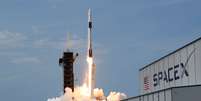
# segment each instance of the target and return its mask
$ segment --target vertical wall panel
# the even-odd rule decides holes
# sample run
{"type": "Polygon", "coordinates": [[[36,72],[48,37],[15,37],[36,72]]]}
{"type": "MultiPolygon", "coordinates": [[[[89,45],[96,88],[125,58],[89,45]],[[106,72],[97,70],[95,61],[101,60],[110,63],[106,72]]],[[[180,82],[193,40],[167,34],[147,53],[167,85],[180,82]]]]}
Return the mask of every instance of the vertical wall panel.
{"type": "Polygon", "coordinates": [[[190,87],[183,87],[172,89],[172,97],[173,101],[201,101],[201,86],[192,86],[190,87]]]}
{"type": "Polygon", "coordinates": [[[144,70],[140,71],[139,76],[139,84],[140,88],[139,91],[141,95],[143,92],[142,86],[143,82],[142,84],[143,80],[143,77],[142,79],[143,75],[143,71],[144,70]]]}
{"type": "Polygon", "coordinates": [[[136,97],[134,101],[140,101],[139,97],[137,99],[136,97]]]}
{"type": "MultiPolygon", "coordinates": [[[[153,64],[154,68],[154,73],[158,73],[159,72],[158,63],[154,63],[156,64],[153,64]]],[[[158,85],[154,87],[154,91],[158,91],[159,89],[159,85],[158,85]]]]}
{"type": "MultiPolygon", "coordinates": [[[[184,65],[187,59],[187,48],[185,48],[181,50],[181,63],[184,63],[184,65]]],[[[188,85],[188,77],[184,76],[182,79],[181,77],[182,81],[182,86],[184,86],[188,85]]],[[[188,68],[187,67],[187,69],[188,69],[188,68]]]]}
{"type": "Polygon", "coordinates": [[[144,100],[143,96],[140,96],[140,101],[144,101],[144,100]]]}
{"type": "Polygon", "coordinates": [[[149,89],[147,89],[147,93],[151,92],[151,80],[152,82],[151,78],[152,76],[151,67],[150,67],[146,69],[146,75],[148,78],[148,84],[149,88],[148,86],[149,89]]]}
{"type": "MultiPolygon", "coordinates": [[[[148,68],[145,68],[144,70],[143,83],[144,89],[143,87],[144,91],[144,94],[149,92],[147,91],[149,90],[144,90],[146,89],[145,86],[144,81],[145,77],[147,77],[148,72],[148,68]]],[[[144,101],[144,100],[143,99],[143,101],[144,101]]]]}
{"type": "MultiPolygon", "coordinates": [[[[158,65],[158,72],[159,72],[163,73],[163,60],[162,60],[157,63],[158,65]]],[[[159,85],[159,89],[163,89],[164,88],[164,84],[163,75],[162,73],[162,78],[163,79],[159,80],[159,84],[158,87],[159,85]]],[[[161,75],[160,74],[160,76],[161,76],[161,75]]]]}
{"type": "MultiPolygon", "coordinates": [[[[180,59],[180,52],[182,51],[177,51],[179,52],[175,53],[175,65],[178,65],[178,67],[174,68],[174,71],[178,71],[179,72],[175,73],[176,77],[179,77],[180,78],[181,73],[180,70],[181,72],[180,62],[181,64],[180,59]]],[[[181,79],[178,79],[176,81],[175,79],[175,84],[174,85],[176,86],[181,85],[181,79]]]]}
{"type": "Polygon", "coordinates": [[[166,91],[162,91],[160,92],[159,93],[159,101],[165,101],[165,96],[164,92],[166,91]]]}
{"type": "MultiPolygon", "coordinates": [[[[170,54],[169,60],[169,64],[168,68],[172,68],[172,71],[171,69],[168,75],[169,75],[169,81],[170,87],[173,87],[174,85],[174,69],[173,68],[175,64],[175,55],[173,53],[171,56],[170,54]],[[172,80],[173,81],[170,80],[171,78],[172,80]]],[[[167,71],[167,73],[168,73],[168,72],[167,71]]]]}
{"type": "Polygon", "coordinates": [[[144,75],[145,69],[143,69],[140,74],[140,90],[141,94],[144,94],[144,82],[143,84],[144,80],[144,75]]]}
{"type": "Polygon", "coordinates": [[[140,97],[137,97],[131,100],[128,101],[140,101],[140,97]]]}
{"type": "Polygon", "coordinates": [[[172,101],[172,98],[171,89],[167,90],[165,92],[165,101],[172,101]]]}
{"type": "Polygon", "coordinates": [[[187,66],[189,74],[189,85],[191,85],[195,84],[195,75],[196,77],[195,68],[195,61],[194,63],[195,59],[194,61],[195,57],[194,44],[191,44],[191,45],[187,47],[188,52],[187,59],[190,61],[187,61],[187,66]]]}
{"type": "Polygon", "coordinates": [[[140,97],[134,97],[136,98],[131,98],[127,100],[122,100],[125,101],[140,101],[140,97]]]}
{"type": "MultiPolygon", "coordinates": [[[[169,66],[169,56],[167,57],[163,60],[164,62],[164,73],[166,70],[166,74],[169,66]]],[[[169,86],[169,82],[165,81],[164,82],[164,89],[169,88],[170,84],[169,86]]]]}
{"type": "Polygon", "coordinates": [[[165,82],[164,78],[165,74],[164,76],[165,66],[165,59],[163,59],[160,66],[162,67],[161,70],[162,73],[163,71],[163,79],[161,85],[162,89],[166,88],[165,87],[166,80],[165,82]]]}
{"type": "Polygon", "coordinates": [[[146,95],[142,98],[145,98],[142,100],[147,101],[148,101],[148,95],[146,95]]]}
{"type": "Polygon", "coordinates": [[[196,80],[197,84],[201,84],[201,40],[200,40],[196,43],[195,44],[195,55],[196,53],[195,57],[196,61],[195,60],[196,66],[196,80]]]}
{"type": "Polygon", "coordinates": [[[153,76],[154,72],[155,74],[155,69],[154,65],[151,65],[150,67],[151,71],[150,69],[151,73],[149,78],[150,80],[150,91],[154,91],[154,87],[153,76]]]}
{"type": "Polygon", "coordinates": [[[159,96],[158,93],[154,93],[154,101],[159,101],[159,98],[158,100],[159,96]]]}
{"type": "Polygon", "coordinates": [[[133,101],[141,101],[139,100],[141,99],[137,98],[133,101]]]}
{"type": "Polygon", "coordinates": [[[145,69],[145,78],[146,76],[148,80],[147,81],[147,85],[146,83],[147,86],[147,90],[146,88],[145,93],[147,93],[151,92],[150,89],[150,84],[151,74],[151,70],[150,72],[151,68],[149,68],[151,67],[145,69]]]}
{"type": "Polygon", "coordinates": [[[154,101],[153,98],[153,94],[149,94],[149,101],[154,101]]]}

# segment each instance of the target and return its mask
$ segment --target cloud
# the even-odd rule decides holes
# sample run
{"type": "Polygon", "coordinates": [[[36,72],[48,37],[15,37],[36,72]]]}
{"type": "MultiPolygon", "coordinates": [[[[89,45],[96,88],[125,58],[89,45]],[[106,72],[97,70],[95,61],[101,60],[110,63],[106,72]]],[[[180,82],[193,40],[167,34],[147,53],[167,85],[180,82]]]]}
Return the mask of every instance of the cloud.
{"type": "Polygon", "coordinates": [[[15,48],[24,46],[24,41],[28,38],[20,33],[5,31],[1,31],[0,34],[0,49],[15,48]]]}
{"type": "MultiPolygon", "coordinates": [[[[32,48],[51,48],[60,49],[67,48],[67,42],[66,38],[62,38],[64,37],[58,39],[47,37],[42,37],[39,39],[34,39],[34,40],[22,33],[16,32],[4,31],[0,31],[0,49],[4,49],[17,48],[27,47],[32,48]]],[[[81,49],[79,48],[83,48],[87,45],[86,44],[85,40],[76,36],[75,36],[70,40],[71,46],[70,48],[81,49]]],[[[36,33],[42,33],[43,31],[37,27],[32,26],[33,31],[36,33]]]]}
{"type": "Polygon", "coordinates": [[[188,2],[190,0],[160,0],[154,5],[152,6],[169,6],[179,4],[181,4],[185,2],[188,2]]]}
{"type": "Polygon", "coordinates": [[[42,32],[40,28],[36,26],[32,26],[31,29],[32,29],[34,33],[41,33],[42,32]]]}
{"type": "Polygon", "coordinates": [[[86,47],[86,42],[81,38],[74,39],[70,40],[70,44],[72,45],[68,46],[67,45],[67,41],[64,39],[59,39],[57,40],[49,38],[40,38],[42,39],[35,40],[33,43],[33,47],[38,48],[47,48],[62,49],[67,49],[67,47],[71,49],[80,49],[86,47]]]}
{"type": "Polygon", "coordinates": [[[33,46],[37,48],[56,48],[61,47],[61,42],[59,41],[52,40],[47,38],[43,38],[43,39],[36,40],[33,42],[33,46]]]}
{"type": "Polygon", "coordinates": [[[56,8],[61,4],[62,4],[66,1],[64,0],[48,0],[46,1],[50,4],[51,8],[55,9],[56,8]]]}
{"type": "Polygon", "coordinates": [[[40,61],[39,58],[35,57],[22,57],[20,58],[16,58],[11,61],[12,63],[17,64],[31,64],[29,63],[33,64],[37,64],[41,62],[40,61]]]}

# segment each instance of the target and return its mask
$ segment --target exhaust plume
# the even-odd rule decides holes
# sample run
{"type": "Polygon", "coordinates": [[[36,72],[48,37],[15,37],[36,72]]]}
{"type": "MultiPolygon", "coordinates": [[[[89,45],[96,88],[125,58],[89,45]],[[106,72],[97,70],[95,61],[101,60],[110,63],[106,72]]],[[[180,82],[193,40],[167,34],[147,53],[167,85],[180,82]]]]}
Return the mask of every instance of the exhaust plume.
{"type": "Polygon", "coordinates": [[[105,98],[103,89],[101,89],[97,88],[93,90],[94,96],[94,98],[92,98],[89,96],[88,96],[86,92],[87,92],[87,88],[86,84],[82,85],[84,86],[76,87],[74,92],[71,92],[73,91],[69,88],[67,88],[65,89],[66,93],[63,95],[62,96],[48,99],[47,101],[119,101],[125,99],[127,97],[124,93],[116,92],[110,92],[110,94],[106,97],[105,98]]]}

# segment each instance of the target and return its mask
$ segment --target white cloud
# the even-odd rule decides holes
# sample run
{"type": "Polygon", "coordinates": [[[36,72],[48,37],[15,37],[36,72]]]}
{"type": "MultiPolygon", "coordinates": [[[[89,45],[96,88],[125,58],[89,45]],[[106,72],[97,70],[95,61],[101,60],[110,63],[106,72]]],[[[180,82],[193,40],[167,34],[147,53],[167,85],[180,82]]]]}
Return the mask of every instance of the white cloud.
{"type": "MultiPolygon", "coordinates": [[[[60,49],[67,48],[67,38],[61,37],[63,38],[56,39],[44,37],[43,39],[43,37],[39,39],[30,40],[29,37],[22,33],[6,31],[0,31],[0,49],[17,48],[21,48],[23,46],[27,46],[27,43],[29,43],[29,46],[37,48],[53,48],[60,49]]],[[[87,44],[86,40],[85,40],[74,35],[72,39],[70,40],[71,46],[70,48],[73,48],[78,49],[86,47],[87,44]]],[[[41,30],[38,27],[32,26],[33,31],[38,33],[40,32],[41,34],[41,30]]]]}
{"type": "Polygon", "coordinates": [[[185,2],[188,2],[190,0],[160,0],[154,5],[152,6],[169,6],[179,4],[181,4],[185,2]]]}
{"type": "Polygon", "coordinates": [[[62,44],[58,41],[51,40],[47,38],[42,39],[36,40],[33,42],[33,46],[37,48],[54,48],[62,46],[60,45],[62,44]]]}
{"type": "Polygon", "coordinates": [[[24,42],[26,40],[26,36],[25,36],[20,33],[5,31],[1,31],[0,34],[0,49],[14,48],[24,46],[23,40],[24,42]]]}
{"type": "Polygon", "coordinates": [[[71,49],[84,49],[82,48],[86,47],[86,42],[82,39],[81,38],[77,39],[73,39],[69,42],[71,43],[70,47],[67,46],[67,41],[65,39],[61,39],[55,40],[48,38],[41,38],[43,39],[36,40],[33,42],[33,46],[37,48],[47,48],[62,49],[66,49],[67,47],[71,49]]]}
{"type": "Polygon", "coordinates": [[[36,26],[32,26],[31,29],[32,29],[34,33],[41,33],[40,29],[38,29],[40,28],[36,26]]]}
{"type": "Polygon", "coordinates": [[[32,64],[36,64],[40,63],[40,62],[39,58],[35,57],[22,57],[20,58],[16,58],[11,61],[12,63],[19,64],[30,64],[31,63],[32,64]]]}
{"type": "Polygon", "coordinates": [[[58,7],[60,7],[58,6],[62,4],[66,1],[64,0],[47,0],[47,1],[50,5],[50,7],[54,9],[58,7]]]}

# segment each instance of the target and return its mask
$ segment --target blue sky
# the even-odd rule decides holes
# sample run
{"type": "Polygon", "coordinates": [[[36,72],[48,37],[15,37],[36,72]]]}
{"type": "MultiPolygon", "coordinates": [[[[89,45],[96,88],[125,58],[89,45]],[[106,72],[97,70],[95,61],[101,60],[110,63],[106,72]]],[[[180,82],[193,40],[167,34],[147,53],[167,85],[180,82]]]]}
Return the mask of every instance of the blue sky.
{"type": "Polygon", "coordinates": [[[87,29],[87,9],[92,8],[94,27],[93,32],[95,60],[97,68],[97,87],[105,89],[106,95],[110,91],[118,91],[126,93],[129,96],[134,96],[139,94],[139,88],[138,69],[161,57],[195,39],[201,36],[201,18],[200,7],[201,1],[199,0],[92,0],[9,0],[1,0],[0,3],[0,98],[4,101],[44,101],[48,98],[61,95],[62,89],[62,74],[61,67],[58,66],[58,58],[60,57],[65,46],[68,32],[72,32],[72,47],[75,52],[79,52],[80,55],[75,63],[76,84],[80,84],[82,81],[83,72],[86,67],[86,62],[85,58],[86,53],[87,29]]]}

